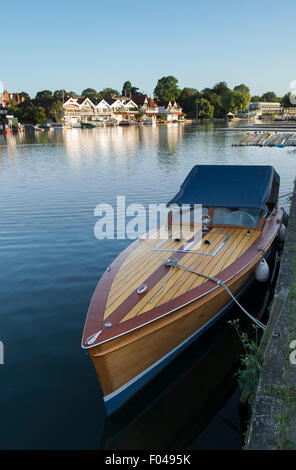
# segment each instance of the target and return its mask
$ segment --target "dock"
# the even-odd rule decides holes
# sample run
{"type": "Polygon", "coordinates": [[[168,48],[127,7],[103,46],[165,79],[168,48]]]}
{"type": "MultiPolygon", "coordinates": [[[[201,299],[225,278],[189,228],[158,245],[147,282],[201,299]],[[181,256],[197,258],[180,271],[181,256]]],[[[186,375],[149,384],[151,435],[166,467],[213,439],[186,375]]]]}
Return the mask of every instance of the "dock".
{"type": "Polygon", "coordinates": [[[259,348],[258,355],[262,368],[254,402],[252,408],[252,414],[249,426],[249,434],[246,447],[247,450],[296,450],[296,444],[296,180],[291,206],[283,253],[281,257],[280,268],[273,302],[270,315],[264,335],[259,348]]]}
{"type": "Polygon", "coordinates": [[[248,146],[269,147],[284,147],[288,146],[292,147],[296,147],[296,133],[289,133],[267,132],[249,132],[246,136],[241,139],[238,143],[233,144],[233,146],[240,147],[248,146]]]}

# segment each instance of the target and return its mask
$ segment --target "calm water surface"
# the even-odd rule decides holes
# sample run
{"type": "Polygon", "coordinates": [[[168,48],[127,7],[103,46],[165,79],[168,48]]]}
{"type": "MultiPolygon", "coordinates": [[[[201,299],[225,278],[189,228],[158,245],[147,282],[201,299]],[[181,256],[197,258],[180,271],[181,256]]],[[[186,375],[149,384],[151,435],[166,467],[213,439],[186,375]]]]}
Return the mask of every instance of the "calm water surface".
{"type": "MultiPolygon", "coordinates": [[[[90,362],[80,347],[81,336],[90,298],[101,275],[114,258],[129,244],[130,240],[110,240],[98,241],[94,236],[94,209],[97,204],[105,202],[115,204],[117,195],[126,195],[127,204],[134,202],[144,203],[167,202],[176,192],[194,164],[272,164],[281,176],[281,195],[290,191],[296,171],[296,153],[290,150],[275,148],[236,148],[231,146],[243,133],[226,131],[209,125],[198,128],[194,125],[172,125],[165,127],[118,128],[107,129],[54,131],[27,135],[0,137],[0,192],[1,200],[0,223],[0,287],[1,299],[0,322],[0,338],[5,348],[5,364],[0,367],[0,413],[1,419],[0,448],[99,448],[105,417],[105,412],[95,373],[90,362]]],[[[285,198],[282,205],[289,206],[285,198]]]]}

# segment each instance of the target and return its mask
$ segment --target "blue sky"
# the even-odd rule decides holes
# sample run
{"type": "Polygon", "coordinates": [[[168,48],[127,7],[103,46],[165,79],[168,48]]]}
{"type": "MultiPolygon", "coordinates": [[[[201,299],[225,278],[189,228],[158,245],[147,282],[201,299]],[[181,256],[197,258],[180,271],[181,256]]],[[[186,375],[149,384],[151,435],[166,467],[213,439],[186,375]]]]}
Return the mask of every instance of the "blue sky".
{"type": "Polygon", "coordinates": [[[181,89],[185,86],[201,89],[223,80],[231,87],[244,82],[250,87],[252,94],[261,94],[265,91],[274,90],[279,96],[289,92],[289,82],[296,79],[295,35],[296,2],[291,0],[276,1],[250,0],[243,3],[239,1],[153,0],[145,1],[53,0],[49,2],[30,0],[1,3],[1,55],[0,80],[9,91],[26,91],[33,96],[38,90],[63,88],[81,93],[84,88],[90,87],[100,90],[108,86],[121,91],[124,80],[129,80],[142,91],[152,95],[157,80],[166,75],[177,76],[181,89]]]}

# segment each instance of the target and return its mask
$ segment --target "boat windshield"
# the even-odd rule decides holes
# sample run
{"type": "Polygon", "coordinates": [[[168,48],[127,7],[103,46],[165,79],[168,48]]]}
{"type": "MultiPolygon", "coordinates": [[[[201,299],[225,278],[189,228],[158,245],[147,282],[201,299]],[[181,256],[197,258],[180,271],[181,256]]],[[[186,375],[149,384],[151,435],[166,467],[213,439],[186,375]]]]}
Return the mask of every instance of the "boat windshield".
{"type": "Polygon", "coordinates": [[[213,220],[213,224],[232,225],[244,226],[257,227],[260,217],[267,214],[267,209],[263,210],[255,208],[215,208],[214,213],[213,220]]]}

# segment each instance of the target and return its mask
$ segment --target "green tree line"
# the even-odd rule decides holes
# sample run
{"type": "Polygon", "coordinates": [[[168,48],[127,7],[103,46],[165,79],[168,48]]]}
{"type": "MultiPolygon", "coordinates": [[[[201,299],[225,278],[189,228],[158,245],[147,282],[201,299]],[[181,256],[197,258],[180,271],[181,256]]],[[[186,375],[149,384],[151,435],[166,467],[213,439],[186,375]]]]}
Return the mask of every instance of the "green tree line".
{"type": "MultiPolygon", "coordinates": [[[[226,82],[222,81],[217,83],[211,88],[205,88],[201,90],[187,87],[180,89],[178,85],[178,79],[171,75],[160,78],[154,89],[154,98],[160,101],[177,101],[183,109],[183,111],[188,117],[213,118],[213,117],[220,118],[225,116],[229,112],[236,113],[239,111],[244,111],[248,109],[250,101],[277,102],[281,102],[284,107],[288,107],[293,106],[290,101],[290,94],[288,93],[283,97],[279,97],[272,91],[265,92],[262,96],[256,95],[251,96],[248,86],[244,84],[237,85],[233,89],[229,88],[226,82]]],[[[49,90],[44,90],[37,92],[35,98],[31,98],[27,92],[20,92],[19,95],[24,101],[18,105],[11,103],[9,112],[17,117],[20,122],[33,124],[43,122],[49,119],[58,122],[62,120],[63,102],[70,98],[79,96],[73,91],[67,91],[63,89],[53,91],[49,90]]],[[[108,88],[98,91],[92,88],[87,88],[82,91],[81,96],[87,97],[93,100],[103,99],[108,100],[118,97],[120,94],[116,89],[108,88]]],[[[132,85],[131,81],[127,80],[123,85],[121,96],[129,97],[142,94],[137,86],[132,85]]]]}

